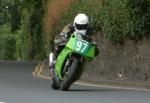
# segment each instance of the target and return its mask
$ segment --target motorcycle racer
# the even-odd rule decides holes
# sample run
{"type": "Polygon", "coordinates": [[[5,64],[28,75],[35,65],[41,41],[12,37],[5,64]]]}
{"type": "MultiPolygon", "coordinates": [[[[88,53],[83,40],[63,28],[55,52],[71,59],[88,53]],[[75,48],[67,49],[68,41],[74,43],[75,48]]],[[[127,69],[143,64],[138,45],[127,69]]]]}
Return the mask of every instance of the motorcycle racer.
{"type": "Polygon", "coordinates": [[[60,53],[64,46],[66,44],[72,33],[76,31],[77,32],[81,34],[82,36],[83,34],[84,39],[88,40],[86,41],[90,41],[93,39],[88,35],[89,27],[89,18],[86,14],[80,13],[74,18],[74,22],[71,24],[69,24],[63,28],[62,32],[57,36],[56,37],[54,40],[54,45],[55,45],[52,51],[49,55],[49,65],[51,77],[54,78],[53,72],[54,72],[55,65],[55,61],[59,53],[60,53]]]}

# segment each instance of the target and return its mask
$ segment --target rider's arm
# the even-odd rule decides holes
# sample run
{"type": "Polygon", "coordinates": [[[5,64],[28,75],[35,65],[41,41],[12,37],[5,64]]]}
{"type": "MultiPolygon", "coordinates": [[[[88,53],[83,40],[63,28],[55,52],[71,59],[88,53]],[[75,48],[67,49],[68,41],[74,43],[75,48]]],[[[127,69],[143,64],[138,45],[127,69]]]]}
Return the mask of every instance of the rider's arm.
{"type": "Polygon", "coordinates": [[[94,35],[89,38],[91,38],[91,42],[94,44],[96,44],[95,52],[95,56],[98,56],[99,54],[99,50],[97,44],[97,39],[95,35],[94,35]]]}
{"type": "Polygon", "coordinates": [[[67,34],[68,29],[67,31],[68,27],[66,25],[58,36],[56,36],[55,40],[54,38],[54,42],[57,46],[58,45],[62,43],[65,43],[66,42],[67,34]]]}
{"type": "Polygon", "coordinates": [[[87,36],[89,42],[94,43],[92,44],[96,44],[95,53],[95,57],[99,55],[99,50],[97,44],[97,40],[96,35],[92,35],[94,36],[87,36]]]}
{"type": "Polygon", "coordinates": [[[73,32],[73,28],[70,23],[69,25],[68,23],[68,25],[64,27],[60,34],[55,38],[54,42],[57,46],[58,43],[58,45],[64,43],[66,43],[68,39],[72,33],[73,32]]]}

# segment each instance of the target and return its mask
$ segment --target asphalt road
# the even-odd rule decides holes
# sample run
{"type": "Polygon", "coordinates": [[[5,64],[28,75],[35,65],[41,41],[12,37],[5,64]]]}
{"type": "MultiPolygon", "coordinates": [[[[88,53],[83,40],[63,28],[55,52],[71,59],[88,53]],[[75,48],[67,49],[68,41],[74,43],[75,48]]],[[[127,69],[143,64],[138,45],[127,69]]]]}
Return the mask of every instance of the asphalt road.
{"type": "Polygon", "coordinates": [[[0,62],[0,103],[150,103],[150,92],[143,91],[127,90],[102,88],[96,87],[98,88],[93,87],[77,85],[73,85],[70,90],[70,91],[65,92],[52,90],[50,86],[50,80],[43,79],[37,78],[32,75],[33,70],[34,71],[37,64],[36,63],[28,62],[0,62]]]}

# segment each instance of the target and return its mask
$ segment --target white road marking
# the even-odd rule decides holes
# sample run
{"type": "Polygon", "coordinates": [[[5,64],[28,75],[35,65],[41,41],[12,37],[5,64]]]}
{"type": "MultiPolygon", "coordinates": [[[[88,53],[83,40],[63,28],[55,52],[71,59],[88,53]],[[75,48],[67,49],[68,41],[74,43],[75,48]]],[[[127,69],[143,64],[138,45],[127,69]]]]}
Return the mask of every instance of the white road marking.
{"type": "Polygon", "coordinates": [[[0,102],[1,103],[7,103],[5,102],[0,102]]]}
{"type": "Polygon", "coordinates": [[[94,87],[106,88],[111,89],[116,89],[129,90],[143,91],[147,91],[150,92],[150,89],[139,88],[133,87],[123,87],[119,86],[121,87],[117,86],[116,87],[114,86],[104,85],[96,84],[92,84],[81,82],[75,82],[75,84],[80,85],[94,87]]]}
{"type": "MultiPolygon", "coordinates": [[[[114,87],[116,86],[103,85],[97,84],[85,83],[82,81],[78,81],[80,82],[75,82],[75,84],[84,86],[97,87],[103,88],[114,89],[130,90],[145,91],[150,91],[150,89],[141,88],[131,87],[120,87],[118,86],[114,87]]],[[[51,77],[45,76],[41,74],[43,72],[44,64],[45,63],[39,63],[35,69],[35,71],[31,74],[34,76],[38,78],[46,79],[51,80],[51,77]]]]}

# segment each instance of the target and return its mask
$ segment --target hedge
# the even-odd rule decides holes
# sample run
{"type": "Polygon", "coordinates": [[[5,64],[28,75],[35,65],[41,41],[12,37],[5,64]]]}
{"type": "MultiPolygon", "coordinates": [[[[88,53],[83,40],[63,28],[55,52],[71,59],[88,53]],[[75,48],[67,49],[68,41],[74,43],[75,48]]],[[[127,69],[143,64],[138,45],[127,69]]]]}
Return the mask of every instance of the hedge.
{"type": "Polygon", "coordinates": [[[54,34],[58,34],[58,32],[60,32],[64,25],[71,22],[74,18],[74,16],[78,13],[85,13],[88,15],[89,15],[91,22],[91,24],[90,24],[93,31],[102,31],[104,36],[109,39],[115,42],[120,42],[127,38],[132,38],[130,39],[138,40],[142,38],[143,36],[147,35],[150,31],[150,1],[148,0],[77,0],[71,8],[66,11],[58,23],[57,23],[55,27],[55,31],[51,32],[54,34]]]}

